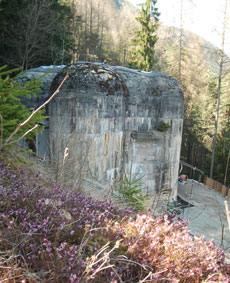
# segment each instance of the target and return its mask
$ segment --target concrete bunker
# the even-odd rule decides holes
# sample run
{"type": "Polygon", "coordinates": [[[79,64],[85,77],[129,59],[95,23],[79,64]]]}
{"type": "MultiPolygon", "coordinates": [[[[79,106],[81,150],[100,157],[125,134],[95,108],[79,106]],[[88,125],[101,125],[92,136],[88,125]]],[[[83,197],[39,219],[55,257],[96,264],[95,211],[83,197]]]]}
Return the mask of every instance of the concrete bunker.
{"type": "Polygon", "coordinates": [[[150,194],[161,189],[172,189],[176,192],[182,134],[183,116],[183,95],[176,81],[167,75],[153,72],[144,72],[122,67],[111,67],[106,65],[87,62],[78,62],[62,69],[51,82],[50,94],[57,88],[67,72],[69,73],[69,78],[63,86],[60,92],[50,103],[48,107],[49,121],[49,151],[51,162],[63,163],[63,151],[68,147],[68,156],[65,160],[69,162],[66,166],[65,178],[69,178],[73,183],[101,187],[105,187],[121,177],[123,173],[131,168],[133,173],[143,176],[144,190],[150,194]]]}

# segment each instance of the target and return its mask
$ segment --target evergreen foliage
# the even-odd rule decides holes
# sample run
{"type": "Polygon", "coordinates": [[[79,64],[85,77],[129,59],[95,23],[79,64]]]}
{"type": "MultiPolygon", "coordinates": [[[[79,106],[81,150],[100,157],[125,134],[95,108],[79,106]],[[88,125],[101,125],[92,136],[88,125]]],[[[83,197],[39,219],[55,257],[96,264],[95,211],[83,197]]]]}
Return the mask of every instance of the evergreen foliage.
{"type": "Polygon", "coordinates": [[[130,67],[137,68],[146,71],[150,71],[153,67],[155,65],[156,61],[154,54],[154,47],[157,41],[157,37],[156,32],[158,26],[159,16],[160,14],[155,6],[158,0],[147,0],[143,5],[142,3],[141,13],[137,20],[140,24],[140,29],[135,31],[136,37],[132,39],[132,44],[134,48],[131,52],[131,58],[130,67]]]}
{"type": "MultiPolygon", "coordinates": [[[[4,66],[0,68],[0,115],[2,116],[2,120],[3,132],[1,133],[2,143],[6,140],[15,129],[18,124],[23,122],[31,113],[32,109],[26,108],[21,102],[20,97],[24,96],[25,97],[29,98],[36,95],[40,92],[40,82],[33,79],[26,82],[22,85],[21,81],[16,81],[20,74],[13,77],[12,74],[20,70],[18,68],[9,71],[5,71],[8,66],[4,66]]],[[[43,121],[46,117],[42,115],[45,111],[40,111],[25,125],[18,132],[15,136],[15,139],[22,136],[25,132],[33,127],[36,124],[34,123],[43,121]]],[[[29,139],[33,138],[36,132],[30,132],[27,137],[29,139]]]]}
{"type": "Polygon", "coordinates": [[[125,172],[123,177],[119,183],[119,186],[117,190],[118,194],[118,197],[123,201],[129,206],[133,207],[138,211],[142,211],[146,208],[145,207],[144,203],[148,196],[143,194],[143,187],[142,180],[144,176],[138,177],[138,174],[132,174],[132,165],[128,172],[129,173],[125,172]]]}

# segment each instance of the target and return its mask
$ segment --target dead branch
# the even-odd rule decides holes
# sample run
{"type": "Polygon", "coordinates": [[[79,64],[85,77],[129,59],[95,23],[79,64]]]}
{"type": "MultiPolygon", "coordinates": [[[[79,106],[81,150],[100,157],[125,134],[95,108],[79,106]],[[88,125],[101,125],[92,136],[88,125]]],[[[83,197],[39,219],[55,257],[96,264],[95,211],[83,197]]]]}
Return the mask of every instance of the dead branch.
{"type": "Polygon", "coordinates": [[[1,125],[0,134],[0,149],[1,151],[3,140],[3,118],[1,114],[0,115],[0,121],[1,125]]]}
{"type": "Polygon", "coordinates": [[[10,145],[18,142],[24,138],[27,134],[31,132],[38,127],[37,123],[36,125],[27,131],[19,138],[8,143],[7,145],[10,145]]]}

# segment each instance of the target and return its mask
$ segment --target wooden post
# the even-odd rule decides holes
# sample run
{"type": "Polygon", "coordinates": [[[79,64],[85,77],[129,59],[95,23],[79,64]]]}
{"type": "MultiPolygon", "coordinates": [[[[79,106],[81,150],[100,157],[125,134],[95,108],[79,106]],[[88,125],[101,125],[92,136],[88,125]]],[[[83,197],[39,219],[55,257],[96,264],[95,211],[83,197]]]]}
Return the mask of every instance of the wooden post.
{"type": "Polygon", "coordinates": [[[230,198],[230,189],[228,189],[228,193],[227,194],[229,200],[230,198]]]}
{"type": "Polygon", "coordinates": [[[204,185],[207,185],[207,181],[208,177],[206,175],[204,178],[204,185]]]}
{"type": "Polygon", "coordinates": [[[227,219],[229,231],[230,231],[230,218],[229,214],[228,205],[227,201],[225,201],[225,207],[227,219]]]}
{"type": "Polygon", "coordinates": [[[227,187],[223,185],[222,184],[221,194],[225,197],[227,193],[227,187]]]}

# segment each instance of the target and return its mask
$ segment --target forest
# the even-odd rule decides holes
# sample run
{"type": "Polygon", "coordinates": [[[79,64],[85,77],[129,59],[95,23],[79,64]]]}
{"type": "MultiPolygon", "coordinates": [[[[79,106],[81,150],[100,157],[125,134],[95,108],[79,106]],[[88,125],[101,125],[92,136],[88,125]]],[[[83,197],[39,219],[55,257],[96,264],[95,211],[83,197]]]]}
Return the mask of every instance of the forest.
{"type": "MultiPolygon", "coordinates": [[[[32,152],[16,146],[26,135],[28,139],[34,137],[36,128],[44,127],[45,107],[69,77],[69,72],[49,99],[35,110],[26,107],[22,102],[22,98],[30,98],[42,92],[40,79],[18,80],[20,75],[30,69],[44,65],[66,65],[78,61],[88,61],[128,67],[144,71],[163,72],[176,79],[184,94],[184,118],[181,159],[204,172],[204,176],[209,176],[229,187],[230,181],[229,169],[230,147],[229,57],[225,54],[226,31],[228,16],[227,1],[223,13],[222,45],[218,48],[184,28],[183,21],[184,15],[183,4],[190,0],[180,0],[178,8],[180,28],[164,26],[161,22],[161,12],[156,5],[159,0],[143,0],[143,4],[138,10],[126,0],[0,0],[0,271],[0,282],[31,282],[109,283],[180,282],[230,282],[230,258],[228,237],[230,229],[230,220],[227,227],[221,208],[223,204],[212,192],[212,204],[209,198],[209,187],[203,186],[205,193],[204,209],[200,204],[184,204],[170,200],[170,190],[160,190],[150,200],[148,194],[143,194],[141,178],[132,178],[132,170],[117,181],[117,187],[100,188],[95,199],[91,194],[93,187],[90,182],[88,193],[84,193],[77,180],[77,187],[64,185],[66,160],[70,149],[65,148],[59,175],[59,167],[34,156],[32,152]],[[199,218],[208,205],[214,213],[211,220],[204,214],[205,223],[201,222],[199,233],[189,227],[189,223],[199,218]],[[210,237],[221,235],[221,241],[208,240],[200,234],[210,230],[210,220],[214,227],[210,237]],[[184,210],[193,208],[191,215],[186,217],[184,210]],[[157,206],[164,212],[157,213],[157,206]],[[146,205],[151,202],[151,207],[146,205]]],[[[81,178],[80,169],[72,166],[75,173],[81,178]]],[[[230,216],[227,200],[225,200],[226,216],[230,216]]],[[[192,203],[192,190],[188,186],[192,203]]],[[[169,125],[164,123],[162,127],[168,129],[169,125]]],[[[195,182],[191,179],[192,189],[195,182]]]]}
{"type": "MultiPolygon", "coordinates": [[[[7,65],[9,69],[20,67],[23,71],[43,65],[62,65],[77,61],[105,62],[110,65],[119,65],[149,71],[164,72],[175,78],[181,86],[184,93],[185,103],[183,137],[181,153],[181,159],[203,171],[207,175],[229,186],[230,180],[229,168],[230,148],[230,101],[228,93],[229,83],[229,58],[224,52],[225,30],[223,25],[222,38],[222,47],[218,49],[201,38],[185,30],[181,21],[181,28],[166,27],[161,24],[160,12],[155,5],[158,1],[146,1],[147,6],[143,6],[139,11],[127,1],[123,0],[22,0],[0,0],[0,66],[7,65]]],[[[222,20],[227,20],[226,9],[222,20]]],[[[182,17],[184,10],[179,10],[182,17]]]]}

